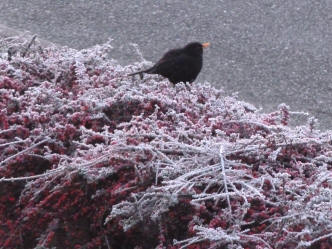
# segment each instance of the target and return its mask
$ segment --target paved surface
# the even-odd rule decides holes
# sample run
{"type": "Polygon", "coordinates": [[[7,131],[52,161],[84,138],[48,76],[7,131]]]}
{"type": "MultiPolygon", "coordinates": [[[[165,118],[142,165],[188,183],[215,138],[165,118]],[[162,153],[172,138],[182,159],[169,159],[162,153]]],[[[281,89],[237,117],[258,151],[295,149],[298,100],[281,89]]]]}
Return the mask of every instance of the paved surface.
{"type": "Polygon", "coordinates": [[[332,72],[331,68],[332,54],[332,0],[195,0],[191,1],[173,0],[158,1],[152,0],[131,1],[127,0],[116,1],[112,0],[72,0],[68,1],[42,0],[0,0],[0,23],[15,29],[28,30],[52,42],[76,48],[83,48],[106,41],[111,36],[114,40],[113,44],[115,48],[111,56],[124,65],[139,60],[130,43],[138,43],[146,59],[156,61],[167,49],[182,45],[194,40],[211,42],[212,46],[205,54],[204,68],[197,81],[206,80],[224,89],[228,93],[238,92],[241,98],[267,110],[275,109],[278,104],[284,102],[294,110],[305,110],[319,118],[323,128],[329,128],[332,121],[332,72]]]}

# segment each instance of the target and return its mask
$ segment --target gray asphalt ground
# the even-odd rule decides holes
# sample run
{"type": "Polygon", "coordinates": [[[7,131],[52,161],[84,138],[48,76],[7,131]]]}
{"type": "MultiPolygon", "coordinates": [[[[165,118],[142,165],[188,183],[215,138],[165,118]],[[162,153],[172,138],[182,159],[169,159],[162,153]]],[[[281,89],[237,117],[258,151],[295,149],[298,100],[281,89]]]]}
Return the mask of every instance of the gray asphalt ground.
{"type": "Polygon", "coordinates": [[[104,42],[110,37],[114,39],[113,43],[114,49],[111,56],[124,65],[138,61],[138,56],[130,43],[137,43],[146,59],[156,61],[168,49],[183,45],[191,41],[209,41],[211,46],[204,55],[204,67],[197,81],[207,81],[225,90],[227,94],[239,92],[239,98],[252,103],[266,111],[273,110],[281,103],[287,103],[293,110],[309,112],[320,120],[321,128],[329,128],[332,120],[332,72],[331,68],[332,54],[332,0],[187,0],[167,0],[163,1],[147,0],[122,0],[118,1],[110,0],[0,0],[0,24],[19,30],[28,30],[37,35],[58,44],[80,49],[104,42]]]}

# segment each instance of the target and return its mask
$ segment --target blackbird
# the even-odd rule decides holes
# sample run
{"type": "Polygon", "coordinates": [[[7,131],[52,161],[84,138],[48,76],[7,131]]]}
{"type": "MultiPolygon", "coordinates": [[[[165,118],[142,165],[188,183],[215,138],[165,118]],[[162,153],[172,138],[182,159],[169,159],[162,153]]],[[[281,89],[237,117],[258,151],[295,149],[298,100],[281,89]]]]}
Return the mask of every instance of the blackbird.
{"type": "Polygon", "coordinates": [[[181,82],[187,82],[192,83],[196,78],[201,70],[203,61],[202,53],[203,55],[203,48],[209,47],[210,43],[205,43],[193,42],[188,44],[184,48],[173,49],[166,52],[163,56],[155,65],[148,69],[129,74],[131,76],[138,74],[142,80],[143,78],[143,73],[152,74],[158,74],[169,79],[169,81],[175,84],[181,82]]]}

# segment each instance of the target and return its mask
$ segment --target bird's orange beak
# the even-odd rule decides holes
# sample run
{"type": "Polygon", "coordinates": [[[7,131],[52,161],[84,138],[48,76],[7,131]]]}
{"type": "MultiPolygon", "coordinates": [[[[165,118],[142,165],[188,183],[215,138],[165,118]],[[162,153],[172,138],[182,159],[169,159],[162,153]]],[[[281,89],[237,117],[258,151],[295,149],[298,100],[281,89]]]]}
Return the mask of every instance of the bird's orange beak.
{"type": "Polygon", "coordinates": [[[204,43],[202,43],[202,47],[205,48],[206,48],[211,44],[208,42],[204,43]]]}

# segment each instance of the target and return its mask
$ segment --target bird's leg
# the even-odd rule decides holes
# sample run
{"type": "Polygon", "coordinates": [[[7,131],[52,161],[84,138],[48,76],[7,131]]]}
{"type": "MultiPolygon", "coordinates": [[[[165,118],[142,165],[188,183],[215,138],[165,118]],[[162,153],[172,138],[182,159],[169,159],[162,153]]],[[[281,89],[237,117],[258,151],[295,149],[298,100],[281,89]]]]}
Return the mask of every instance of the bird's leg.
{"type": "Polygon", "coordinates": [[[187,83],[185,83],[186,88],[190,93],[191,89],[191,85],[189,85],[193,82],[189,82],[189,84],[187,83]]]}

